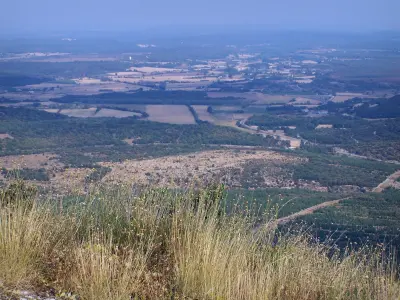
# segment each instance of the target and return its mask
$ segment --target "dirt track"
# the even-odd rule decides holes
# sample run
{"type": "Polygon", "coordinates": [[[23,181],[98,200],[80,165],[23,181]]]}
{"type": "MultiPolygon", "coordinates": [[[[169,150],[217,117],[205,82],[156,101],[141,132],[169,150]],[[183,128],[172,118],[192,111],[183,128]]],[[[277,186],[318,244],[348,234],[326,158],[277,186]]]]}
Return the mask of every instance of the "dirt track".
{"type": "Polygon", "coordinates": [[[275,132],[271,130],[256,130],[250,126],[249,126],[245,123],[248,121],[248,117],[244,119],[240,120],[240,123],[242,130],[243,128],[254,134],[260,134],[264,136],[264,137],[268,136],[272,136],[276,138],[278,137],[282,140],[291,142],[290,143],[290,147],[294,149],[300,147],[301,145],[301,140],[299,139],[288,136],[282,131],[284,130],[276,130],[275,132]]]}
{"type": "MultiPolygon", "coordinates": [[[[306,215],[311,214],[318,210],[326,207],[333,206],[339,203],[344,200],[349,199],[349,197],[345,198],[324,202],[322,203],[305,209],[293,214],[279,219],[274,222],[278,225],[279,224],[284,224],[297,218],[306,215]]],[[[386,180],[381,183],[375,188],[371,191],[373,192],[380,193],[385,189],[389,187],[394,185],[398,178],[400,178],[400,170],[399,170],[389,176],[386,180]]]]}
{"type": "Polygon", "coordinates": [[[322,203],[305,209],[293,214],[276,220],[277,225],[278,224],[284,224],[299,217],[310,214],[318,210],[326,207],[333,206],[344,200],[346,200],[350,198],[348,197],[340,199],[324,202],[322,203]]]}
{"type": "Polygon", "coordinates": [[[371,191],[373,192],[380,193],[385,189],[390,187],[394,185],[398,178],[400,178],[400,170],[397,171],[389,176],[386,180],[381,183],[375,188],[371,191]]]}

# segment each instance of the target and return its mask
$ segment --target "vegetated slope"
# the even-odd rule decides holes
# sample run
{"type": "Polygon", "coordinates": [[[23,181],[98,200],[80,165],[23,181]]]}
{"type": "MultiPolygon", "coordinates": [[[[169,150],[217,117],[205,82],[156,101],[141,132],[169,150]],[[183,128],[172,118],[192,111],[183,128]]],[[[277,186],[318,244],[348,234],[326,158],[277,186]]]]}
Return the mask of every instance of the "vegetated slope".
{"type": "Polygon", "coordinates": [[[343,113],[352,114],[359,117],[371,119],[386,118],[400,118],[400,95],[396,95],[388,99],[384,98],[380,99],[364,99],[356,98],[352,100],[341,103],[336,103],[330,102],[320,108],[322,109],[326,109],[330,112],[336,112],[343,113]]]}
{"type": "Polygon", "coordinates": [[[212,182],[216,181],[224,183],[229,188],[236,186],[247,187],[252,186],[261,187],[272,186],[277,187],[290,185],[292,181],[289,174],[283,169],[288,165],[298,164],[300,160],[297,157],[283,154],[273,151],[255,150],[224,149],[226,150],[209,151],[205,151],[184,155],[177,155],[152,159],[140,160],[128,160],[118,163],[111,162],[107,163],[99,163],[103,166],[107,166],[113,169],[104,179],[109,182],[120,182],[140,184],[168,187],[174,188],[178,187],[183,188],[189,184],[196,185],[202,185],[206,182],[212,182]],[[248,165],[254,162],[265,170],[258,170],[256,175],[248,169],[248,165]]]}
{"type": "Polygon", "coordinates": [[[327,186],[333,189],[337,186],[350,185],[357,186],[361,188],[365,187],[370,189],[375,187],[384,180],[392,173],[399,169],[399,165],[382,162],[350,157],[332,155],[320,153],[321,154],[313,153],[303,152],[299,155],[308,158],[307,162],[293,166],[293,176],[295,180],[314,180],[320,182],[322,185],[327,186]]]}
{"type": "Polygon", "coordinates": [[[198,190],[172,191],[151,188],[132,192],[131,187],[97,187],[85,197],[68,196],[61,201],[35,201],[36,190],[18,182],[0,191],[0,264],[1,296],[12,296],[18,289],[45,290],[51,287],[58,295],[63,290],[83,299],[127,299],[131,297],[153,299],[188,298],[197,299],[398,299],[400,295],[400,286],[395,274],[399,270],[378,252],[365,249],[360,253],[345,252],[340,258],[324,245],[312,244],[307,234],[299,232],[281,236],[275,228],[270,226],[270,212],[266,211],[264,225],[254,232],[254,219],[246,211],[238,210],[225,214],[221,202],[224,197],[224,187],[214,186],[198,190]]]}
{"type": "Polygon", "coordinates": [[[266,114],[254,116],[248,120],[247,124],[259,126],[262,129],[283,129],[287,135],[303,139],[302,147],[306,148],[311,145],[322,145],[329,148],[336,147],[343,148],[353,153],[373,158],[388,160],[400,160],[399,142],[400,140],[400,118],[367,120],[356,116],[344,116],[337,112],[335,114],[312,117],[303,114],[289,115],[280,115],[266,114]],[[318,128],[319,125],[328,125],[332,128],[318,128]]]}
{"type": "Polygon", "coordinates": [[[233,128],[216,126],[210,124],[188,125],[165,124],[138,120],[136,116],[121,119],[113,118],[95,118],[85,119],[71,118],[58,114],[49,113],[32,109],[2,107],[0,111],[0,134],[10,134],[15,139],[0,139],[0,155],[30,154],[35,153],[51,152],[60,155],[66,164],[80,165],[107,160],[112,161],[174,154],[191,152],[202,149],[208,145],[224,145],[273,146],[284,145],[284,142],[245,133],[233,128]],[[125,143],[123,139],[134,139],[135,148],[125,143]],[[92,155],[84,156],[85,153],[92,153],[92,155]]]}
{"type": "Polygon", "coordinates": [[[331,239],[337,241],[338,245],[342,246],[351,245],[356,249],[366,244],[370,244],[381,245],[388,244],[397,249],[400,247],[400,236],[399,232],[400,222],[400,191],[391,189],[387,189],[381,193],[374,193],[354,195],[334,206],[325,208],[318,210],[313,213],[299,218],[296,222],[304,222],[306,226],[310,226],[321,240],[331,239]]]}

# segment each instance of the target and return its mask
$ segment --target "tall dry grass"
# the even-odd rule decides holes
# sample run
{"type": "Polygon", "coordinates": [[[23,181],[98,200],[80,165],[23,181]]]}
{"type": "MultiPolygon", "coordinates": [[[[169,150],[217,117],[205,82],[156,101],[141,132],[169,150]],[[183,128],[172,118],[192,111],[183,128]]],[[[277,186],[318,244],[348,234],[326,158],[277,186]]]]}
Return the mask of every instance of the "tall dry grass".
{"type": "Polygon", "coordinates": [[[0,288],[8,290],[19,288],[38,289],[55,288],[59,293],[67,291],[86,299],[299,299],[400,299],[400,287],[395,264],[382,257],[379,252],[365,249],[357,253],[347,253],[343,256],[332,257],[327,255],[330,250],[326,245],[311,244],[306,234],[284,234],[276,244],[277,230],[268,222],[254,230],[254,219],[250,212],[234,211],[228,214],[222,209],[223,190],[219,185],[197,191],[174,191],[151,188],[135,191],[126,186],[112,187],[98,186],[85,196],[71,196],[60,202],[48,200],[37,200],[33,189],[29,189],[21,182],[3,190],[0,194],[0,288]]]}

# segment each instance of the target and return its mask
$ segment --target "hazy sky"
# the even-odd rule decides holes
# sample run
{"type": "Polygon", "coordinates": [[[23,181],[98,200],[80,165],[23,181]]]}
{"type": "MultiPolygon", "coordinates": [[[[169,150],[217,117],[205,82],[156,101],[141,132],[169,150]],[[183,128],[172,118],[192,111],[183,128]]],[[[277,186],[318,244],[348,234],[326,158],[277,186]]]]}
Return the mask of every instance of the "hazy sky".
{"type": "Polygon", "coordinates": [[[135,0],[2,0],[0,7],[0,30],[36,31],[81,30],[132,30],[169,25],[221,25],[225,24],[236,25],[263,25],[267,28],[278,29],[306,29],[353,30],[400,29],[400,0],[143,0],[139,1],[135,0]]]}

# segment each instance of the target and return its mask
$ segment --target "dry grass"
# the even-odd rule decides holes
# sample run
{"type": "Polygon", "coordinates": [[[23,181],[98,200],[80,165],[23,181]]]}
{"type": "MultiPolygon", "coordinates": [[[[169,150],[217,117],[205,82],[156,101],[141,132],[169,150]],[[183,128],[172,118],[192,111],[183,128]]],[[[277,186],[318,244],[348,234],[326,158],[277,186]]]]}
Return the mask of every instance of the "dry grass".
{"type": "MultiPolygon", "coordinates": [[[[295,164],[301,162],[299,158],[270,151],[260,151],[220,150],[216,151],[206,151],[185,155],[181,155],[143,160],[127,160],[121,163],[105,162],[100,164],[113,170],[102,179],[106,182],[117,183],[134,183],[144,185],[150,184],[165,187],[182,187],[187,186],[189,179],[192,181],[205,182],[220,177],[225,176],[231,179],[235,185],[239,185],[239,179],[240,173],[234,176],[229,176],[233,169],[242,170],[245,163],[251,161],[260,160],[271,165],[268,174],[265,180],[265,185],[275,187],[277,175],[276,167],[280,165],[295,164]]],[[[286,179],[285,183],[290,180],[286,179]]]]}
{"type": "Polygon", "coordinates": [[[151,121],[164,123],[179,124],[196,124],[193,116],[186,105],[146,105],[146,111],[149,115],[148,119],[151,121]]]}
{"type": "Polygon", "coordinates": [[[54,189],[58,192],[62,194],[79,193],[83,193],[85,189],[85,178],[94,170],[90,168],[68,168],[66,169],[61,169],[60,172],[55,172],[55,176],[50,178],[49,186],[54,189]]]}
{"type": "Polygon", "coordinates": [[[225,213],[223,209],[224,189],[220,186],[214,186],[196,191],[188,190],[180,192],[156,189],[146,189],[133,192],[129,186],[116,188],[100,186],[93,190],[84,198],[72,198],[62,206],[50,201],[41,202],[34,199],[34,191],[20,183],[2,191],[0,195],[0,288],[5,291],[24,288],[34,289],[52,287],[59,293],[68,291],[83,299],[281,299],[289,300],[346,299],[400,299],[400,284],[396,277],[397,267],[376,252],[366,249],[358,253],[346,252],[343,257],[328,257],[329,246],[310,243],[306,233],[281,236],[271,224],[268,210],[265,215],[265,222],[254,231],[254,219],[249,211],[225,213]],[[272,240],[278,235],[279,239],[276,245],[272,240]]]}
{"type": "MultiPolygon", "coordinates": [[[[133,291],[139,290],[142,277],[146,268],[146,264],[149,258],[147,253],[135,253],[131,250],[119,256],[115,254],[115,246],[112,241],[94,239],[74,249],[73,258],[74,269],[70,279],[72,285],[77,293],[84,299],[129,299],[133,291]]],[[[149,245],[150,250],[153,245],[149,245]]]]}
{"type": "Polygon", "coordinates": [[[40,154],[20,155],[5,156],[0,157],[0,168],[11,169],[25,168],[36,169],[44,168],[47,169],[55,168],[59,168],[63,166],[57,159],[57,155],[50,153],[44,153],[40,154]]]}

